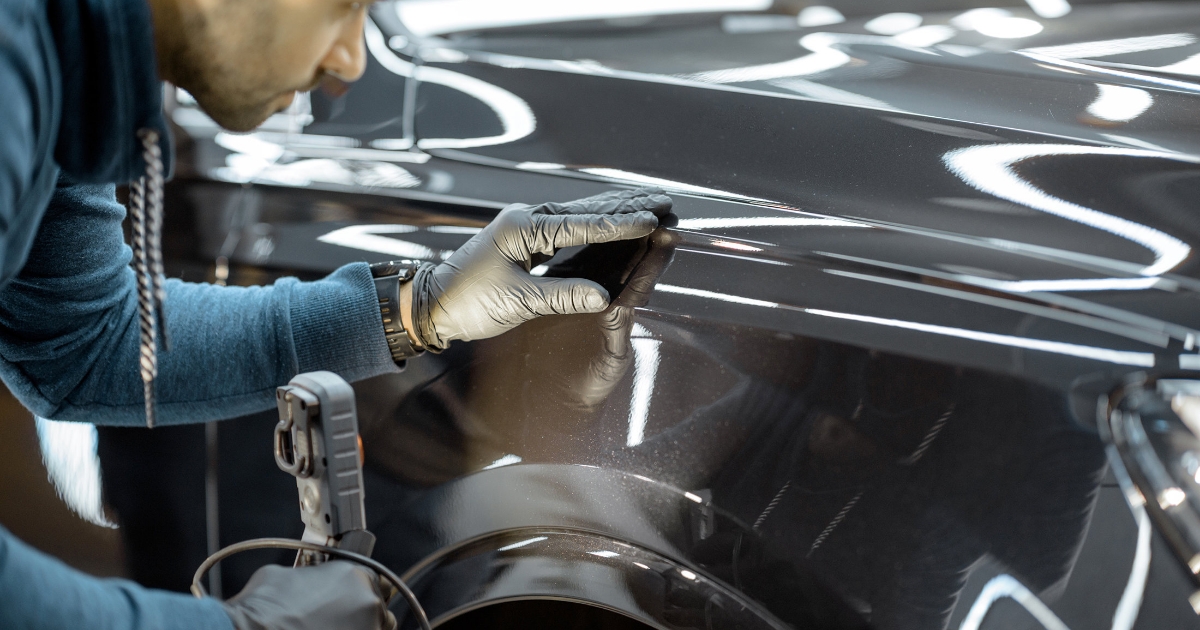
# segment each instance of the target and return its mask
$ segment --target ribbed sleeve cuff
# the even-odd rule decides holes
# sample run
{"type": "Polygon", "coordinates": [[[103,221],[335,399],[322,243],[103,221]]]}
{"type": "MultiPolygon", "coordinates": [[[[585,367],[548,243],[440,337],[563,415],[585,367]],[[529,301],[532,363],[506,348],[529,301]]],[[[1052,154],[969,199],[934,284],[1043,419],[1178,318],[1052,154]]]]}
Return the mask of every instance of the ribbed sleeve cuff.
{"type": "Polygon", "coordinates": [[[368,265],[364,263],[354,263],[341,268],[322,280],[296,284],[290,299],[290,318],[299,373],[327,369],[352,382],[398,370],[388,351],[376,294],[368,265]]]}
{"type": "Polygon", "coordinates": [[[138,629],[173,630],[235,630],[231,620],[217,600],[210,598],[197,599],[191,596],[155,590],[142,590],[139,594],[139,618],[138,629]]]}

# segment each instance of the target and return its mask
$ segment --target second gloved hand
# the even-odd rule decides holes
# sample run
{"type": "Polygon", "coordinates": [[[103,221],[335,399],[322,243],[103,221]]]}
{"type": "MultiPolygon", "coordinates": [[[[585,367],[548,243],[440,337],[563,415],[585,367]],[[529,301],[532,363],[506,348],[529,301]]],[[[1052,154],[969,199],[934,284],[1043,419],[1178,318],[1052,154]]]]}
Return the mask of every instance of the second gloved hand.
{"type": "Polygon", "coordinates": [[[276,565],[268,565],[256,571],[242,592],[222,604],[237,630],[395,630],[396,620],[388,610],[380,589],[379,578],[371,571],[346,561],[331,561],[315,566],[288,568],[276,565]]]}
{"type": "Polygon", "coordinates": [[[609,304],[609,295],[599,284],[579,278],[542,278],[529,274],[536,260],[544,261],[561,248],[642,237],[656,229],[659,217],[668,213],[673,202],[658,188],[646,188],[630,191],[615,191],[567,203],[549,203],[533,206],[516,204],[506,207],[493,221],[442,264],[419,272],[413,281],[413,320],[417,335],[426,349],[445,349],[452,340],[476,340],[496,336],[524,322],[545,315],[602,312],[609,304]]]}

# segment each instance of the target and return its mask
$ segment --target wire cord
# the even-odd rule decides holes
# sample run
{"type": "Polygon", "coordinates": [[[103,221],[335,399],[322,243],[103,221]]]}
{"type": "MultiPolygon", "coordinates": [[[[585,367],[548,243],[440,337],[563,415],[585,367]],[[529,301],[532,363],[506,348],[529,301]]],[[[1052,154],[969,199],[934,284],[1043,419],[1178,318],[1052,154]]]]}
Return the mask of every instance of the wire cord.
{"type": "Polygon", "coordinates": [[[387,579],[406,600],[421,630],[432,630],[427,616],[414,594],[398,575],[379,562],[366,556],[345,550],[284,538],[260,538],[234,544],[224,548],[207,558],[196,571],[191,586],[191,593],[200,599],[207,595],[201,583],[205,575],[213,565],[233,555],[249,550],[275,548],[318,552],[366,566],[387,579]]]}

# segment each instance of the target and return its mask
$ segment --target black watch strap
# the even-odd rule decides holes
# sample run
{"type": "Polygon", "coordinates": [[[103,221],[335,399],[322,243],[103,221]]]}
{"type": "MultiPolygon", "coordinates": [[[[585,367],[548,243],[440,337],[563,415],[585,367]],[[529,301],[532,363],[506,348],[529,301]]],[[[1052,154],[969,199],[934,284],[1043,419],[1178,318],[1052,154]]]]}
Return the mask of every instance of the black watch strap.
{"type": "Polygon", "coordinates": [[[381,317],[389,350],[393,359],[397,365],[403,366],[406,359],[422,354],[425,350],[420,350],[414,347],[411,339],[404,327],[400,309],[400,287],[401,283],[411,280],[422,263],[416,261],[402,260],[370,265],[378,300],[381,317]]]}

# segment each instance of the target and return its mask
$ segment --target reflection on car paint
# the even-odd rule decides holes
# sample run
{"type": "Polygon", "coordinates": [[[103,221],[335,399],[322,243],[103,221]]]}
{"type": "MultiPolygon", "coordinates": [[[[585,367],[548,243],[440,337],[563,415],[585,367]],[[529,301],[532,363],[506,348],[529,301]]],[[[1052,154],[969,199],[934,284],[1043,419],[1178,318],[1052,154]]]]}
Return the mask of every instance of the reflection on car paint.
{"type": "MultiPolygon", "coordinates": [[[[489,33],[423,43],[382,29],[371,35],[370,79],[388,87],[364,93],[395,107],[356,127],[331,127],[315,93],[311,126],[255,138],[293,152],[276,162],[351,159],[313,151],[392,150],[398,157],[361,160],[400,164],[420,183],[393,190],[346,180],[299,189],[254,178],[249,188],[212,181],[230,149],[198,154],[199,178],[178,183],[185,225],[202,236],[193,258],[208,266],[217,251],[232,261],[233,282],[263,282],[288,270],[317,276],[347,262],[415,254],[436,262],[506,204],[566,200],[651,180],[673,190],[677,215],[664,220],[676,257],[621,316],[546,319],[506,336],[413,361],[403,373],[359,384],[375,531],[383,532],[376,556],[399,570],[443,549],[491,541],[459,556],[482,594],[536,581],[625,569],[672,584],[719,583],[796,627],[854,625],[813,622],[806,605],[843,605],[882,629],[959,626],[970,613],[988,629],[1012,620],[1014,606],[993,606],[997,576],[1010,576],[1077,630],[1080,606],[1112,612],[1115,629],[1169,619],[1175,609],[1153,600],[1149,530],[1121,504],[1104,513],[1094,500],[1118,492],[1102,483],[1104,450],[1090,428],[1096,397],[1134,370],[1198,369],[1195,253],[1160,275],[1198,237],[1194,227],[1194,96],[1137,75],[1195,54],[1192,41],[1117,55],[1067,66],[1039,45],[1110,37],[1108,46],[1161,46],[1183,38],[1111,44],[1113,35],[1163,32],[1162,23],[1081,34],[1047,19],[1045,33],[1026,40],[987,40],[984,19],[1023,18],[1023,10],[932,16],[890,38],[861,34],[863,18],[845,22],[846,40],[812,52],[855,60],[825,72],[735,85],[698,82],[686,75],[787,62],[799,56],[800,18],[778,14],[739,35],[724,18],[673,39],[677,27],[602,29],[586,37],[489,33]],[[1117,220],[1103,224],[1138,240],[984,190],[947,170],[944,155],[988,144],[1043,147],[1071,144],[1118,146],[1119,155],[1074,154],[1039,157],[1001,166],[1041,194],[1117,220]],[[1100,84],[1147,93],[1152,104],[1131,118],[1128,104],[1091,114],[1100,84]],[[1100,562],[1124,596],[1100,603],[1077,571],[1100,562]],[[548,526],[603,533],[573,547],[548,526]],[[428,118],[461,105],[488,124],[428,118]],[[518,98],[529,115],[486,90],[458,90],[476,80],[518,98]],[[531,568],[553,550],[566,550],[553,571],[531,568]],[[223,212],[236,206],[248,218],[230,228],[223,212]],[[458,148],[420,148],[417,141],[447,139],[458,148]],[[664,566],[619,544],[674,559],[664,566]],[[384,134],[365,130],[403,114],[384,134]],[[264,238],[275,245],[267,258],[254,253],[264,238]],[[530,134],[489,145],[514,129],[530,134]]],[[[623,301],[622,282],[597,262],[637,258],[637,252],[587,248],[535,268],[535,273],[593,277],[623,301]]],[[[252,445],[253,420],[222,426],[224,458],[252,445]]],[[[105,478],[121,482],[120,458],[109,454],[105,478]]],[[[705,611],[686,608],[688,625],[705,628],[705,611]]],[[[227,580],[246,579],[253,568],[231,563],[227,580]]],[[[431,577],[430,592],[453,592],[448,578],[431,577]]]]}
{"type": "Polygon", "coordinates": [[[956,149],[945,154],[942,159],[953,173],[978,190],[1016,203],[1105,231],[1135,242],[1154,252],[1156,260],[1139,271],[1140,275],[1153,276],[1171,271],[1190,255],[1192,249],[1183,241],[1150,227],[1092,209],[1052,196],[1021,177],[1014,169],[1019,163],[1036,158],[1081,155],[1115,156],[1141,158],[1157,158],[1200,164],[1200,158],[1141,150],[1073,145],[1033,145],[999,144],[956,149]]]}

